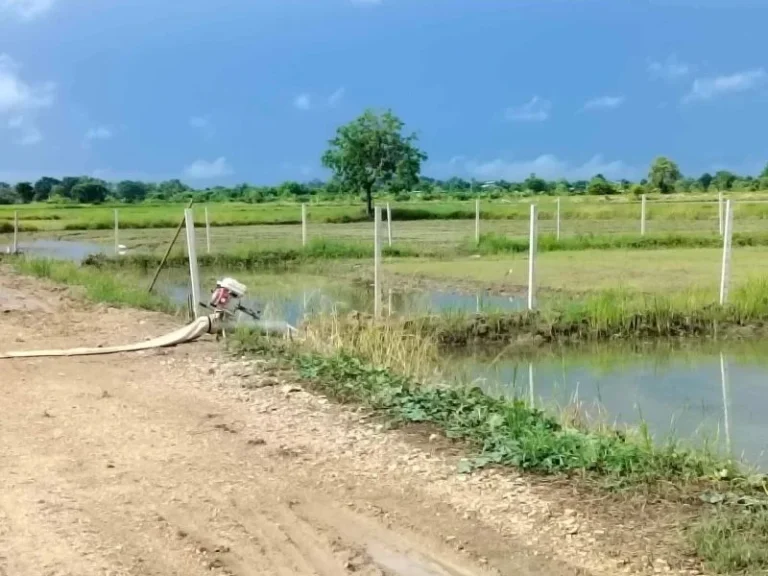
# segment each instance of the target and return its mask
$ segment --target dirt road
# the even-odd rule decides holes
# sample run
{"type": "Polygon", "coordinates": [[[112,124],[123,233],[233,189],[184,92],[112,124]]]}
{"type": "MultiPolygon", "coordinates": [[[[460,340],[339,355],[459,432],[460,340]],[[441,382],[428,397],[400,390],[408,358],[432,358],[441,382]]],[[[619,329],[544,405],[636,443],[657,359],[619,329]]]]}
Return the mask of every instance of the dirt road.
{"type": "MultiPolygon", "coordinates": [[[[343,409],[302,390],[289,375],[279,373],[269,361],[228,360],[215,342],[207,341],[168,350],[110,356],[0,361],[0,576],[179,575],[305,575],[478,576],[488,574],[552,576],[618,573],[616,560],[600,552],[600,531],[588,531],[574,512],[554,509],[522,477],[486,473],[466,478],[455,474],[456,458],[426,442],[416,443],[400,432],[388,432],[352,410],[343,409]]],[[[87,305],[63,289],[0,271],[0,351],[126,343],[161,334],[176,325],[167,316],[87,305]]]]}

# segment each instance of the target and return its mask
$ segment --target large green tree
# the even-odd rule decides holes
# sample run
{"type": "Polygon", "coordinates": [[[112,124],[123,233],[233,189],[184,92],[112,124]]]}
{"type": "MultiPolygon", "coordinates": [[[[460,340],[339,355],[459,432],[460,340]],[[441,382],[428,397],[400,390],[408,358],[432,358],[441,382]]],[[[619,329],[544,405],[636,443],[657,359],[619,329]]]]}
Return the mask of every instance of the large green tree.
{"type": "Polygon", "coordinates": [[[35,192],[33,187],[31,183],[27,182],[18,182],[15,187],[16,192],[20,198],[23,203],[29,203],[33,201],[35,192]]]}
{"type": "Polygon", "coordinates": [[[716,188],[717,190],[722,191],[730,190],[737,178],[737,176],[731,172],[726,170],[720,170],[715,173],[712,183],[716,188]]]}
{"type": "Polygon", "coordinates": [[[44,202],[48,199],[54,186],[61,183],[58,179],[45,176],[36,181],[34,185],[34,201],[44,202]]]}
{"type": "Polygon", "coordinates": [[[72,190],[72,194],[75,200],[81,203],[98,204],[105,200],[109,191],[103,183],[96,181],[83,181],[76,185],[72,190]]]}
{"type": "Polygon", "coordinates": [[[591,195],[612,195],[618,192],[614,184],[605,179],[605,177],[601,174],[597,174],[589,183],[587,187],[587,193],[591,195]]]}
{"type": "Polygon", "coordinates": [[[652,187],[656,188],[662,193],[666,194],[674,192],[676,182],[682,178],[682,174],[677,164],[668,158],[664,157],[657,157],[653,162],[650,168],[648,179],[652,187]]]}
{"type": "Polygon", "coordinates": [[[147,185],[142,182],[125,180],[117,184],[117,194],[118,198],[130,203],[143,201],[147,195],[148,191],[147,185]]]}
{"type": "Polygon", "coordinates": [[[389,110],[380,114],[368,109],[358,118],[349,123],[338,128],[336,135],[329,143],[329,148],[322,157],[322,164],[333,171],[334,179],[342,191],[350,192],[361,192],[365,194],[369,216],[373,214],[373,195],[375,191],[386,186],[394,190],[410,189],[418,183],[421,164],[428,156],[416,146],[417,138],[415,134],[403,135],[404,123],[389,110]]]}

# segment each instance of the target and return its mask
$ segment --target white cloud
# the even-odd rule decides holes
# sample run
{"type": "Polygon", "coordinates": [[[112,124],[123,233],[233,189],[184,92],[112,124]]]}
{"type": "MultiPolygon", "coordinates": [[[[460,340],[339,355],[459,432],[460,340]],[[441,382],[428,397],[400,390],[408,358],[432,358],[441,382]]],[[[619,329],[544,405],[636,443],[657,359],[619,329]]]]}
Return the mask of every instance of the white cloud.
{"type": "Polygon", "coordinates": [[[625,100],[625,96],[604,96],[589,100],[583,105],[583,110],[600,110],[615,109],[621,106],[625,100]]]}
{"type": "Polygon", "coordinates": [[[648,71],[651,76],[655,78],[664,78],[670,80],[683,77],[690,73],[691,67],[686,63],[679,61],[675,55],[671,55],[663,61],[654,61],[649,63],[648,67],[648,71]]]}
{"type": "Polygon", "coordinates": [[[341,87],[328,97],[328,105],[332,107],[336,106],[340,103],[343,98],[345,94],[345,87],[341,87]]]}
{"type": "Polygon", "coordinates": [[[19,18],[23,20],[32,20],[43,15],[51,10],[56,0],[0,0],[0,13],[6,12],[14,14],[19,18]]]}
{"type": "Polygon", "coordinates": [[[194,116],[189,119],[189,125],[194,128],[199,129],[208,129],[211,125],[211,121],[209,116],[194,116]]]}
{"type": "Polygon", "coordinates": [[[33,120],[21,115],[12,117],[9,119],[7,124],[9,129],[18,133],[19,137],[16,142],[23,146],[28,146],[37,144],[43,140],[43,135],[33,120]]]}
{"type": "Polygon", "coordinates": [[[696,78],[689,93],[683,99],[684,102],[703,100],[710,100],[721,96],[748,91],[755,88],[765,80],[766,74],[765,69],[759,68],[721,76],[706,78],[696,78]]]}
{"type": "Polygon", "coordinates": [[[205,160],[197,160],[184,169],[184,175],[191,179],[209,179],[229,175],[233,173],[233,169],[224,157],[220,157],[215,160],[210,162],[205,160]]]}
{"type": "Polygon", "coordinates": [[[295,108],[305,111],[311,109],[311,98],[309,94],[304,93],[299,95],[295,98],[293,103],[295,108]]]}
{"type": "Polygon", "coordinates": [[[609,179],[635,178],[641,175],[642,171],[628,165],[621,161],[607,161],[599,154],[581,164],[572,164],[558,158],[552,154],[543,154],[533,159],[527,160],[518,160],[499,158],[488,160],[469,159],[461,157],[454,158],[446,165],[439,167],[439,171],[446,175],[461,172],[481,180],[497,180],[522,181],[533,173],[540,177],[547,179],[565,178],[570,180],[589,179],[597,174],[601,174],[609,179]]]}
{"type": "Polygon", "coordinates": [[[545,121],[549,118],[551,109],[551,102],[543,99],[535,95],[529,102],[521,106],[507,108],[505,112],[505,119],[509,121],[517,121],[540,122],[545,121]]]}
{"type": "Polygon", "coordinates": [[[214,125],[212,119],[207,115],[202,116],[194,116],[189,119],[189,125],[190,127],[203,133],[205,137],[209,138],[213,136],[215,130],[214,125]]]}
{"type": "Polygon", "coordinates": [[[88,130],[85,136],[86,140],[90,141],[95,140],[110,140],[113,136],[113,132],[109,127],[105,126],[97,126],[99,127],[92,128],[88,130]]]}
{"type": "Polygon", "coordinates": [[[55,85],[49,82],[34,86],[23,80],[20,74],[21,67],[8,54],[0,53],[0,114],[50,107],[54,103],[55,85]]]}

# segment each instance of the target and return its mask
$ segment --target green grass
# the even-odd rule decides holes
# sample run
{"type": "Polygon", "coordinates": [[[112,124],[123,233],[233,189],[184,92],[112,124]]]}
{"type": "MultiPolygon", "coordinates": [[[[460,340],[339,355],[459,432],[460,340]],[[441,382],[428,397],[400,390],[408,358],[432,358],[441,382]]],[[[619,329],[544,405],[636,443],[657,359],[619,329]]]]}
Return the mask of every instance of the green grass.
{"type": "MultiPolygon", "coordinates": [[[[537,247],[538,252],[598,250],[627,250],[671,248],[715,248],[723,246],[723,238],[713,235],[675,234],[671,233],[642,236],[635,234],[604,235],[588,234],[566,237],[559,240],[552,234],[543,235],[538,238],[537,247]]],[[[494,233],[481,235],[479,243],[465,241],[462,248],[465,253],[489,255],[524,253],[529,250],[529,240],[524,238],[512,238],[494,233]]],[[[768,246],[768,233],[735,233],[732,242],[734,247],[768,246]]]]}
{"type": "MultiPolygon", "coordinates": [[[[348,260],[371,259],[373,255],[373,246],[357,243],[316,240],[309,242],[305,248],[298,248],[237,250],[228,252],[197,255],[199,267],[233,270],[257,270],[267,268],[275,268],[327,260],[348,260]]],[[[135,269],[146,272],[155,269],[162,259],[159,254],[145,254],[139,253],[116,258],[99,255],[88,257],[84,262],[85,266],[135,269]]],[[[400,257],[415,257],[420,255],[408,249],[395,247],[386,247],[382,249],[383,256],[400,257]]],[[[188,258],[183,252],[177,251],[170,255],[166,263],[169,268],[187,266],[188,258]]]]}
{"type": "Polygon", "coordinates": [[[444,344],[465,345],[475,342],[517,342],[576,343],[580,342],[705,337],[755,338],[764,336],[768,315],[768,279],[754,279],[733,289],[729,302],[724,306],[715,305],[714,295],[706,291],[677,293],[669,295],[645,294],[624,290],[608,290],[585,295],[581,298],[554,300],[537,312],[503,313],[482,315],[457,313],[406,320],[405,327],[411,332],[430,336],[444,344]]]}
{"type": "MultiPolygon", "coordinates": [[[[176,226],[182,216],[184,204],[105,205],[99,206],[31,204],[25,205],[0,206],[0,221],[10,222],[17,210],[23,225],[33,223],[37,228],[47,230],[107,230],[112,228],[114,207],[120,210],[120,225],[122,229],[169,228],[176,226]]],[[[258,204],[232,203],[208,204],[212,226],[229,226],[295,224],[300,222],[300,207],[296,201],[258,204]]],[[[561,218],[565,221],[583,220],[597,222],[616,220],[631,220],[638,224],[640,211],[639,200],[628,196],[615,197],[565,197],[561,199],[561,218]]],[[[680,221],[698,222],[717,220],[716,194],[654,197],[648,205],[647,217],[649,222],[680,221]]],[[[419,200],[391,203],[394,221],[434,220],[472,220],[475,216],[474,200],[461,201],[446,197],[430,201],[419,200]]],[[[367,221],[362,202],[355,199],[345,198],[333,203],[310,203],[309,218],[314,223],[345,223],[367,221]]],[[[482,200],[481,216],[483,220],[506,220],[527,221],[531,198],[510,197],[493,200],[486,198],[482,200]]],[[[747,203],[752,200],[765,198],[759,194],[733,194],[737,201],[735,216],[738,226],[744,219],[761,220],[768,218],[768,204],[747,203]]],[[[543,220],[553,220],[556,212],[555,198],[546,196],[533,199],[539,206],[539,217],[543,220]]],[[[202,206],[195,210],[197,223],[202,224],[204,220],[202,206]]]]}
{"type": "Polygon", "coordinates": [[[115,306],[125,306],[177,314],[180,310],[164,298],[153,294],[147,294],[145,286],[140,286],[137,278],[115,273],[105,274],[93,269],[83,268],[72,263],[42,259],[14,258],[10,260],[16,272],[40,278],[48,279],[65,285],[83,287],[86,298],[94,302],[106,303],[115,306]]]}
{"type": "Polygon", "coordinates": [[[705,560],[712,569],[721,574],[766,574],[768,570],[768,509],[762,506],[756,509],[740,506],[735,508],[720,509],[696,525],[690,533],[698,555],[705,560]]]}
{"type": "MultiPolygon", "coordinates": [[[[339,401],[359,403],[388,415],[398,422],[434,424],[445,430],[447,437],[468,441],[475,449],[478,456],[471,461],[473,465],[501,464],[542,473],[591,473],[605,477],[614,485],[677,479],[683,481],[712,477],[729,465],[707,453],[684,449],[673,443],[660,447],[653,444],[647,432],[631,437],[617,433],[602,433],[566,428],[555,418],[527,406],[523,402],[492,398],[475,388],[424,385],[406,376],[398,374],[345,351],[330,355],[300,349],[282,348],[302,375],[325,393],[339,401]]],[[[239,332],[236,352],[262,353],[266,350],[274,351],[276,345],[251,334],[239,332]]]]}
{"type": "MultiPolygon", "coordinates": [[[[563,251],[543,252],[537,256],[536,267],[537,287],[542,290],[541,299],[550,298],[546,291],[563,291],[569,293],[584,293],[615,289],[621,289],[658,294],[665,294],[693,290],[710,292],[714,295],[719,287],[722,253],[722,248],[670,248],[661,250],[632,250],[628,249],[563,251]]],[[[438,260],[417,260],[396,259],[384,263],[384,271],[398,279],[400,284],[412,284],[426,281],[446,286],[455,286],[469,290],[484,290],[508,292],[524,292],[527,285],[528,263],[524,253],[507,256],[494,256],[483,258],[445,258],[438,260]]],[[[760,247],[739,247],[734,250],[732,264],[732,283],[736,285],[746,282],[752,277],[768,277],[768,249],[760,247]]]]}

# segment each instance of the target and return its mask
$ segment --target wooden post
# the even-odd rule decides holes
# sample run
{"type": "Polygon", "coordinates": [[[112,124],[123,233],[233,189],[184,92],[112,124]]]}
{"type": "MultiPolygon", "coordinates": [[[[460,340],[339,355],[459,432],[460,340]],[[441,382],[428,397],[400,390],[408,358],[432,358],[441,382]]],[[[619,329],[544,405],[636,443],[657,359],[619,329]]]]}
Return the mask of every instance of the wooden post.
{"type": "Polygon", "coordinates": [[[645,236],[646,232],[646,212],[647,198],[644,193],[641,198],[641,235],[645,236]]]}
{"type": "Polygon", "coordinates": [[[381,315],[381,277],[380,273],[381,259],[381,240],[380,236],[381,218],[381,207],[377,205],[374,209],[374,318],[379,319],[381,315]]]}
{"type": "Polygon", "coordinates": [[[307,242],[307,215],[306,204],[302,203],[301,208],[302,232],[302,246],[306,246],[307,242]]]}
{"type": "Polygon", "coordinates": [[[559,241],[560,239],[561,211],[561,199],[557,197],[556,204],[556,240],[559,241]]]}
{"type": "Polygon", "coordinates": [[[196,247],[195,228],[193,211],[186,208],[185,213],[186,239],[187,241],[187,250],[189,262],[191,289],[194,319],[197,319],[200,299],[200,289],[198,264],[196,254],[196,247]]]}
{"type": "Polygon", "coordinates": [[[118,209],[114,209],[114,246],[115,256],[118,256],[119,252],[119,222],[118,209]]]}
{"type": "Polygon", "coordinates": [[[18,254],[18,238],[19,230],[18,211],[14,211],[14,224],[13,247],[13,254],[18,254]]]}
{"type": "Polygon", "coordinates": [[[733,207],[732,202],[729,198],[725,204],[725,216],[724,231],[723,252],[719,302],[721,306],[727,303],[730,279],[731,258],[732,248],[733,220],[733,207]]]}
{"type": "Polygon", "coordinates": [[[207,254],[211,254],[211,248],[210,227],[208,207],[206,206],[204,209],[205,218],[206,236],[206,242],[207,254]]]}
{"type": "MultiPolygon", "coordinates": [[[[165,264],[175,243],[177,240],[182,228],[184,227],[186,219],[186,210],[173,236],[161,261],[156,270],[152,280],[148,288],[148,293],[151,293],[156,283],[161,271],[165,264]]],[[[191,209],[194,203],[194,200],[190,200],[186,209],[191,209]]]]}
{"type": "Polygon", "coordinates": [[[480,238],[480,200],[476,198],[475,207],[475,241],[479,246],[480,238]]]}
{"type": "Polygon", "coordinates": [[[718,195],[718,204],[719,226],[719,233],[722,237],[724,233],[724,212],[723,195],[721,191],[718,195]]]}
{"type": "Polygon", "coordinates": [[[529,252],[528,275],[528,310],[533,310],[536,308],[535,287],[535,263],[537,244],[537,206],[531,203],[530,210],[529,252]]]}
{"type": "Polygon", "coordinates": [[[387,221],[388,245],[391,249],[392,246],[392,215],[389,201],[386,203],[387,221]]]}

